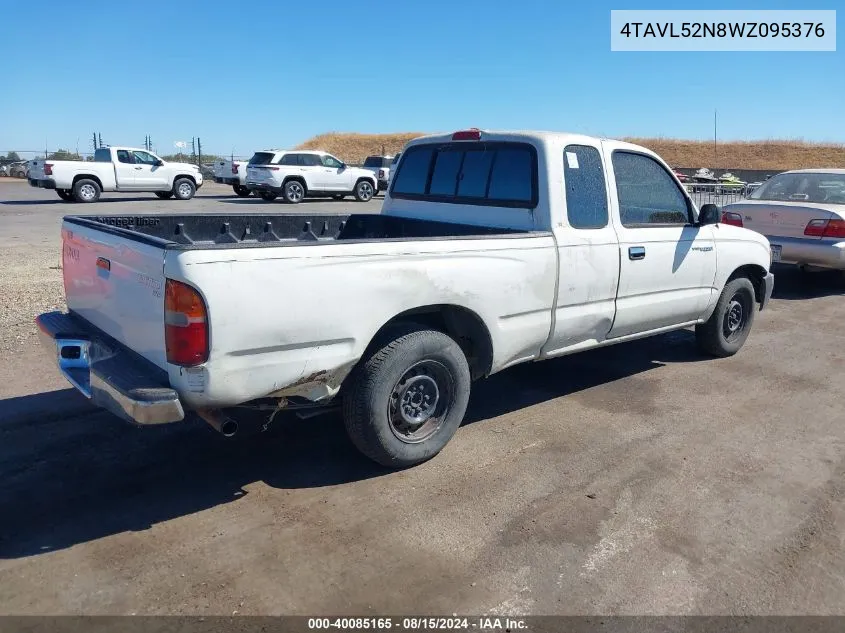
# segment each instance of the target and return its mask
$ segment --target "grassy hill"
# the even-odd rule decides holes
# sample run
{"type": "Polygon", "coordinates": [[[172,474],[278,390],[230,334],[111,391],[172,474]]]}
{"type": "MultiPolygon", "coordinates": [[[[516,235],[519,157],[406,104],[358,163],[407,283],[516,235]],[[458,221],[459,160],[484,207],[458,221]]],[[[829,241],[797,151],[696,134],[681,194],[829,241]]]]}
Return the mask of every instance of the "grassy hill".
{"type": "MultiPolygon", "coordinates": [[[[642,145],[656,152],[674,167],[691,168],[707,167],[711,168],[777,170],[824,167],[836,167],[845,168],[845,144],[833,144],[813,143],[797,140],[726,141],[717,143],[717,154],[714,162],[713,142],[662,138],[645,139],[641,138],[628,138],[624,140],[642,145]]],[[[367,155],[380,153],[395,154],[410,140],[425,133],[366,134],[331,132],[314,137],[300,145],[297,149],[320,149],[333,154],[350,163],[361,163],[367,155]]]]}

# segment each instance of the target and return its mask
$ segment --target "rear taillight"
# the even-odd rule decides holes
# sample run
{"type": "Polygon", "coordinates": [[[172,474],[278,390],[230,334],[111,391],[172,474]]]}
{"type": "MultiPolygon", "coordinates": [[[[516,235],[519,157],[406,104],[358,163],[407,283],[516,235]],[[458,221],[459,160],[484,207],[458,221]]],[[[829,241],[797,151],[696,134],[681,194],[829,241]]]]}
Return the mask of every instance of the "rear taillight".
{"type": "Polygon", "coordinates": [[[724,212],[721,219],[721,223],[739,227],[743,227],[743,222],[741,214],[733,212],[724,212]]]}
{"type": "Polygon", "coordinates": [[[209,349],[207,314],[205,303],[197,290],[186,284],[167,278],[165,288],[165,338],[167,362],[172,364],[189,367],[201,364],[208,359],[209,349]]]}
{"type": "Polygon", "coordinates": [[[382,169],[380,169],[378,173],[378,177],[381,179],[384,179],[385,175],[385,171],[382,169]]]}
{"type": "Polygon", "coordinates": [[[231,170],[232,174],[238,174],[239,166],[238,164],[234,164],[233,162],[231,170]]]}
{"type": "Polygon", "coordinates": [[[43,170],[44,174],[48,176],[53,175],[52,169],[53,165],[49,163],[45,163],[44,166],[43,170]]]}
{"type": "Polygon", "coordinates": [[[845,238],[845,220],[837,219],[830,220],[826,219],[814,219],[808,223],[804,231],[805,236],[829,238],[845,238]]]}

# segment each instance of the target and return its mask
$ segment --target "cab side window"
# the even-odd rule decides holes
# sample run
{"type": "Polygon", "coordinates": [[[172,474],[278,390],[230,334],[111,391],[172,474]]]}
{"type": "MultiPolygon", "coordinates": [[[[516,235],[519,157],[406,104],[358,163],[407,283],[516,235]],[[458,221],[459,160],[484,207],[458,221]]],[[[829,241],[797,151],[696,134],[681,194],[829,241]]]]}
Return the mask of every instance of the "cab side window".
{"type": "Polygon", "coordinates": [[[659,163],[649,156],[632,152],[618,150],[613,152],[612,159],[622,224],[626,227],[634,227],[667,225],[672,226],[691,224],[690,214],[686,198],[675,181],[659,163]]]}
{"type": "Polygon", "coordinates": [[[608,223],[608,207],[604,173],[600,153],[595,147],[581,145],[569,145],[564,148],[563,160],[564,164],[564,182],[568,221],[571,227],[577,229],[597,229],[606,227],[608,223]]]}
{"type": "Polygon", "coordinates": [[[117,157],[119,162],[127,164],[135,164],[135,159],[133,153],[126,150],[117,150],[117,157]]]}

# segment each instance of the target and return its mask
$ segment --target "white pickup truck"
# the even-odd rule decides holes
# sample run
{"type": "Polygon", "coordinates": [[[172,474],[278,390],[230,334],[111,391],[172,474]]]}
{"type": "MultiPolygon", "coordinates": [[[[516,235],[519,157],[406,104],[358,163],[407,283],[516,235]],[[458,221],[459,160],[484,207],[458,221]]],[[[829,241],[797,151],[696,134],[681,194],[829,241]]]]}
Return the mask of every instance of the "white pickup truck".
{"type": "Polygon", "coordinates": [[[390,168],[393,162],[395,157],[389,156],[372,155],[367,157],[363,163],[362,168],[372,172],[377,180],[377,187],[378,191],[384,191],[388,188],[390,168]]]}
{"type": "Polygon", "coordinates": [[[265,411],[269,419],[278,411],[340,406],[351,441],[368,457],[394,468],[414,464],[437,454],[454,435],[465,414],[472,382],[522,362],[537,361],[693,326],[699,348],[709,356],[736,354],[748,336],[757,311],[767,305],[773,288],[769,243],[761,234],[722,223],[716,206],[697,208],[666,164],[650,151],[632,144],[563,133],[493,132],[473,130],[416,139],[406,146],[380,215],[67,216],[62,225],[64,282],[69,313],[45,313],[36,318],[44,343],[69,381],[98,405],[139,424],[171,423],[194,411],[225,435],[236,433],[243,410],[265,411]]]}
{"type": "Polygon", "coordinates": [[[248,161],[238,161],[226,159],[221,159],[214,162],[214,182],[221,184],[232,185],[235,194],[239,197],[249,197],[252,193],[246,185],[247,171],[248,161]]]}
{"type": "Polygon", "coordinates": [[[174,197],[181,200],[190,200],[203,183],[203,178],[198,167],[191,164],[166,162],[151,152],[141,149],[124,147],[97,148],[93,161],[62,161],[46,159],[31,160],[29,178],[30,186],[55,190],[63,200],[90,203],[98,201],[102,192],[154,192],[156,196],[163,199],[174,197]]]}

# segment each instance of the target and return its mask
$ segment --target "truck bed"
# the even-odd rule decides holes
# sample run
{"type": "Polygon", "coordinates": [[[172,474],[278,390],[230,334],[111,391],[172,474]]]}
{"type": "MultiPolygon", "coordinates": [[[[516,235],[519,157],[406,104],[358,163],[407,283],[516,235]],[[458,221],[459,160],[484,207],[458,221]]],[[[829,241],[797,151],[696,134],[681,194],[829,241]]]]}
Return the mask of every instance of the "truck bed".
{"type": "Polygon", "coordinates": [[[166,249],[180,250],[241,247],[298,246],[329,241],[352,241],[432,239],[501,237],[511,235],[524,235],[530,231],[368,214],[333,215],[271,214],[202,214],[118,216],[65,216],[66,223],[90,227],[136,241],[166,249]]]}

